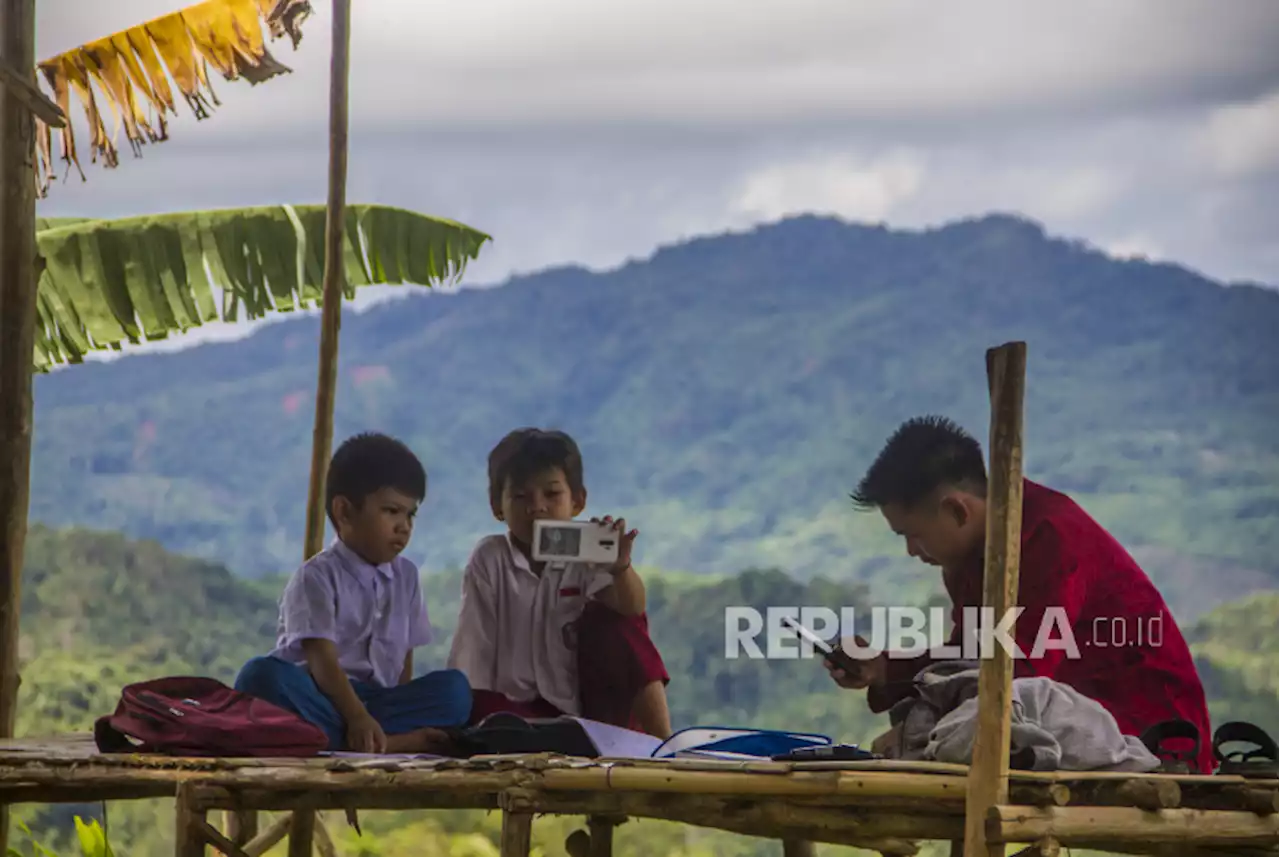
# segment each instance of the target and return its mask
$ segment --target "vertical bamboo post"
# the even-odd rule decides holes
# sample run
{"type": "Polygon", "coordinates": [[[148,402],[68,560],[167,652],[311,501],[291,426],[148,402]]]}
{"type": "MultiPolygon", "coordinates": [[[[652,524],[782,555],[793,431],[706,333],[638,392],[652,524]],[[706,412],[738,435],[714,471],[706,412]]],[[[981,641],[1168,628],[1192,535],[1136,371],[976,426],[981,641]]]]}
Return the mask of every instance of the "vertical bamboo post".
{"type": "Polygon", "coordinates": [[[590,839],[590,846],[589,857],[613,857],[613,835],[618,822],[612,818],[592,816],[588,818],[588,827],[590,839]]]}
{"type": "Polygon", "coordinates": [[[330,120],[328,190],[326,218],[322,319],[304,555],[304,562],[322,549],[325,529],[325,478],[331,450],[339,336],[343,293],[343,249],[347,167],[349,50],[350,34],[350,0],[332,0],[332,40],[330,78],[330,120]]]}
{"type": "Polygon", "coordinates": [[[500,857],[529,857],[531,849],[532,813],[521,810],[503,810],[500,840],[500,857]]]}
{"type": "Polygon", "coordinates": [[[292,811],[292,819],[288,835],[288,842],[287,853],[288,857],[312,857],[315,837],[316,811],[312,809],[305,809],[292,811]]]}
{"type": "Polygon", "coordinates": [[[175,807],[175,857],[203,857],[207,850],[197,822],[205,821],[207,812],[197,809],[192,797],[190,784],[179,783],[176,790],[175,807]]]}
{"type": "MultiPolygon", "coordinates": [[[[1026,354],[1025,342],[1011,342],[989,350],[986,355],[991,411],[983,598],[983,607],[992,609],[992,615],[982,618],[996,623],[1017,603],[1022,517],[1022,439],[1026,354]]],[[[979,677],[978,723],[968,780],[964,849],[964,857],[1004,857],[1004,844],[986,842],[985,822],[991,807],[1007,803],[1013,663],[1012,654],[997,645],[992,653],[983,653],[979,677]]]]}
{"type": "MultiPolygon", "coordinates": [[[[13,737],[19,684],[18,663],[20,584],[29,501],[32,424],[32,382],[37,279],[36,274],[34,152],[34,124],[32,114],[10,87],[0,87],[0,738],[13,737]]],[[[22,78],[34,74],[35,0],[0,0],[0,62],[22,78]]],[[[7,853],[9,821],[8,806],[0,803],[0,854],[7,853]]]]}

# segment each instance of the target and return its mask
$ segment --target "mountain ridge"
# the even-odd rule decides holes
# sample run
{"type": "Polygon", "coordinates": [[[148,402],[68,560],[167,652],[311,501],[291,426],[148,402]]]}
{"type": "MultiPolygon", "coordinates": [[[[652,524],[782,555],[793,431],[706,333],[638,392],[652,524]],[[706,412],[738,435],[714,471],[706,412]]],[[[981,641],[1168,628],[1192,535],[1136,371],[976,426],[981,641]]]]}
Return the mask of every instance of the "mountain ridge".
{"type": "MultiPolygon", "coordinates": [[[[921,412],[948,412],[986,443],[985,348],[1014,338],[1029,342],[1026,475],[1072,494],[1130,548],[1172,557],[1186,610],[1206,609],[1223,598],[1205,580],[1227,567],[1241,588],[1275,589],[1276,493],[1277,428],[1276,293],[1258,285],[1223,285],[1176,265],[1114,260],[1082,242],[1049,237],[1043,226],[1022,217],[993,214],[915,233],[807,214],[733,233],[677,241],[603,273],[566,265],[510,279],[502,286],[410,295],[344,318],[335,439],[373,427],[402,436],[418,450],[431,473],[430,493],[410,557],[432,569],[460,565],[475,540],[495,527],[485,501],[483,458],[500,435],[521,424],[559,424],[583,445],[591,502],[588,513],[622,511],[641,528],[640,562],[680,571],[729,573],[760,565],[877,584],[890,593],[936,589],[936,581],[918,572],[876,517],[852,513],[846,494],[897,422],[921,412]]],[[[122,530],[254,575],[288,571],[300,556],[319,320],[295,317],[264,327],[242,340],[79,366],[37,378],[33,520],[122,530]]]]}

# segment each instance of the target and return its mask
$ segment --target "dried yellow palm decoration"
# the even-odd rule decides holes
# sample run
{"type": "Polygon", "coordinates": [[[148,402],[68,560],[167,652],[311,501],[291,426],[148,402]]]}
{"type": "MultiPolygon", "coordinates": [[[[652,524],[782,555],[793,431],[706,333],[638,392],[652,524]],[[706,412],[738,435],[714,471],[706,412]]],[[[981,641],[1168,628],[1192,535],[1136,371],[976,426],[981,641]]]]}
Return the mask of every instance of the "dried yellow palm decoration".
{"type": "MultiPolygon", "coordinates": [[[[268,52],[262,28],[264,23],[273,40],[288,34],[295,50],[301,38],[300,24],[312,11],[309,0],[209,0],[83,45],[39,63],[38,68],[68,122],[58,132],[68,175],[73,164],[84,181],[70,119],[70,102],[73,94],[87,115],[93,163],[100,158],[108,169],[118,165],[117,138],[122,125],[134,155],[140,156],[143,143],[167,140],[166,112],[178,113],[170,77],[198,120],[208,117],[211,107],[220,104],[210,84],[209,65],[229,81],[244,79],[255,85],[290,70],[268,52]],[[113,131],[109,134],[100,104],[106,105],[114,120],[113,131]]],[[[51,128],[36,119],[37,185],[42,198],[54,178],[51,128]]]]}

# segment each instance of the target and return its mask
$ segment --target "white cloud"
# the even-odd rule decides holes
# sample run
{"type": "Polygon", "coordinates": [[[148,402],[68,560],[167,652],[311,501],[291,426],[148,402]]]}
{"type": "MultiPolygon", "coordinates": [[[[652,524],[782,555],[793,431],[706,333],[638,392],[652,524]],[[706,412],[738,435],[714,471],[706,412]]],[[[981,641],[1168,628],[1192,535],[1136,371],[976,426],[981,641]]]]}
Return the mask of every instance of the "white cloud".
{"type": "MultiPolygon", "coordinates": [[[[857,3],[846,0],[662,0],[589,3],[584,0],[479,0],[441,5],[411,0],[361,0],[354,10],[349,200],[402,206],[459,219],[495,235],[469,281],[498,280],[509,272],[568,262],[607,266],[681,238],[809,209],[914,228],[994,210],[1025,212],[1054,233],[1083,238],[1096,246],[1161,250],[1215,277],[1277,279],[1276,5],[1273,0],[1082,2],[857,3]]],[[[90,166],[79,134],[89,182],[56,186],[41,213],[111,216],[155,211],[325,199],[329,4],[318,3],[298,53],[278,43],[272,50],[296,72],[263,85],[216,83],[223,105],[204,123],[185,113],[171,124],[171,139],[110,171],[90,166]]],[[[46,0],[38,8],[42,56],[173,9],[184,0],[46,0]]]]}
{"type": "Polygon", "coordinates": [[[1216,108],[1211,113],[1207,124],[1198,141],[1216,172],[1230,178],[1274,171],[1280,154],[1280,102],[1275,91],[1250,103],[1228,105],[1216,108]]]}
{"type": "MultiPolygon", "coordinates": [[[[1116,113],[1139,104],[1205,102],[1247,89],[1251,96],[1275,83],[1276,4],[1258,0],[1234,0],[1230,15],[1205,0],[1088,0],[1031,4],[1008,0],[974,0],[961,4],[914,0],[867,4],[845,0],[618,0],[605,4],[584,0],[485,0],[440,4],[411,0],[361,0],[352,13],[352,121],[435,126],[638,122],[749,125],[799,121],[938,122],[1116,113]]],[[[238,83],[233,98],[246,102],[245,129],[292,119],[323,129],[329,42],[329,4],[317,3],[298,53],[277,42],[277,57],[297,70],[294,76],[255,90],[238,83]]],[[[41,57],[174,9],[171,0],[52,0],[39,4],[41,57]]]]}
{"type": "Polygon", "coordinates": [[[741,190],[730,205],[733,216],[769,220],[804,212],[835,215],[860,221],[883,221],[903,202],[919,192],[925,173],[925,163],[919,155],[908,151],[891,151],[874,160],[862,159],[851,156],[825,156],[769,166],[747,175],[741,183],[741,190]]]}
{"type": "Polygon", "coordinates": [[[1118,259],[1128,259],[1163,260],[1165,257],[1163,248],[1148,235],[1141,233],[1126,236],[1108,244],[1103,248],[1106,253],[1118,259]]]}

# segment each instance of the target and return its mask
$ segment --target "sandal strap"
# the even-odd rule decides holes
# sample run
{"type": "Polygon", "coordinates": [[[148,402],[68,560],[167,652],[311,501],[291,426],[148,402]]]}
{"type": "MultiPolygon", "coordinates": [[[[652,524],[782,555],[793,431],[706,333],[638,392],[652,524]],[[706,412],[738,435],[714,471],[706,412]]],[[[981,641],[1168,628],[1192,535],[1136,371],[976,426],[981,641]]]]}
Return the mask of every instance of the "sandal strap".
{"type": "Polygon", "coordinates": [[[1172,719],[1157,723],[1147,728],[1140,737],[1141,742],[1153,755],[1165,759],[1188,763],[1188,768],[1193,768],[1198,771],[1197,761],[1199,757],[1202,737],[1200,731],[1194,724],[1182,719],[1172,719]],[[1161,746],[1169,739],[1191,740],[1195,747],[1189,752],[1181,752],[1168,749],[1161,746]]]}
{"type": "Polygon", "coordinates": [[[1234,721],[1222,724],[1213,734],[1213,751],[1215,759],[1219,762],[1228,761],[1249,761],[1256,758],[1276,762],[1279,755],[1277,744],[1262,728],[1248,722],[1234,721]],[[1236,751],[1224,756],[1220,745],[1237,742],[1257,745],[1257,749],[1248,751],[1236,751]],[[1241,758],[1234,759],[1235,755],[1241,758]]]}

